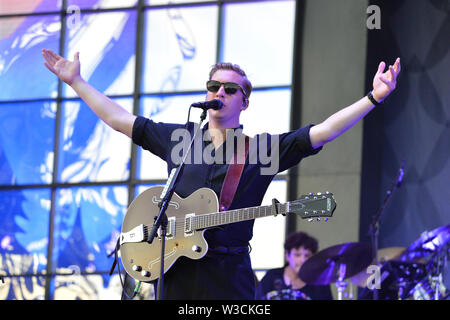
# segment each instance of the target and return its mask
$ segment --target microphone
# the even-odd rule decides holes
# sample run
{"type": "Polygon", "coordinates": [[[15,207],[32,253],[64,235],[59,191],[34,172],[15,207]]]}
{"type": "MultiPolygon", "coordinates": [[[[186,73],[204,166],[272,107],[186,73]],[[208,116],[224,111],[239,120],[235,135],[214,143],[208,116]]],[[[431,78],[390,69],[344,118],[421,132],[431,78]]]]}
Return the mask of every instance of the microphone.
{"type": "Polygon", "coordinates": [[[215,99],[213,100],[201,102],[197,102],[192,104],[191,107],[204,109],[203,110],[205,111],[209,109],[218,110],[222,109],[223,105],[222,101],[218,100],[219,99],[215,99]]]}
{"type": "Polygon", "coordinates": [[[401,164],[401,167],[400,167],[398,176],[396,184],[397,184],[397,187],[400,187],[403,179],[404,173],[405,160],[403,160],[401,164]]]}

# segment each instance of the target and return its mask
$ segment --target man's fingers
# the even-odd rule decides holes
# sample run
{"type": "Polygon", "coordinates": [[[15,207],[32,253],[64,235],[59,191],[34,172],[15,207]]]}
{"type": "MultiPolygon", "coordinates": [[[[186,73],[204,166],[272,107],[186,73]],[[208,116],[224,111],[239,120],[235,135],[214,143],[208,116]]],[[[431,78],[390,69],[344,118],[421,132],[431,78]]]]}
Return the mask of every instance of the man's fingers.
{"type": "Polygon", "coordinates": [[[393,82],[388,80],[385,78],[383,78],[385,77],[381,75],[380,74],[379,79],[390,88],[394,87],[393,86],[393,82]]]}
{"type": "Polygon", "coordinates": [[[383,62],[379,62],[381,63],[379,64],[377,73],[383,73],[386,65],[384,61],[381,61],[383,62]]]}
{"type": "Polygon", "coordinates": [[[46,62],[44,62],[44,64],[50,71],[56,75],[57,75],[57,73],[55,69],[46,62]]]}
{"type": "Polygon", "coordinates": [[[397,76],[397,75],[396,71],[395,71],[393,66],[389,66],[389,70],[393,81],[395,81],[395,80],[397,76]]]}
{"type": "Polygon", "coordinates": [[[396,79],[401,70],[401,67],[400,58],[397,58],[395,63],[394,65],[395,77],[396,79]]]}
{"type": "Polygon", "coordinates": [[[63,59],[62,57],[53,51],[52,50],[48,50],[50,55],[57,61],[58,60],[63,59]]]}
{"type": "Polygon", "coordinates": [[[50,60],[49,54],[48,54],[47,50],[43,49],[42,52],[42,54],[43,56],[46,61],[51,63],[50,60]]]}
{"type": "Polygon", "coordinates": [[[57,59],[55,59],[54,55],[51,54],[49,50],[44,50],[43,53],[44,57],[46,60],[50,65],[54,65],[57,61],[57,59]]]}
{"type": "Polygon", "coordinates": [[[400,58],[397,58],[395,62],[394,66],[397,72],[400,72],[401,67],[400,58]]]}
{"type": "Polygon", "coordinates": [[[63,58],[51,50],[45,50],[45,52],[48,58],[49,58],[49,62],[53,65],[60,60],[63,59],[63,58]]]}

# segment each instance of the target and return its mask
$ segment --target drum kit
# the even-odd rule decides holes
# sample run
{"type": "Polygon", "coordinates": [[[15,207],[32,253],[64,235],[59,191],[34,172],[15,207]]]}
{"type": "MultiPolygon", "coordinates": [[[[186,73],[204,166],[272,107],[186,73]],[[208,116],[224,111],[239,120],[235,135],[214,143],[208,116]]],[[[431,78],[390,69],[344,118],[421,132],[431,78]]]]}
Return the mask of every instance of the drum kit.
{"type": "MultiPolygon", "coordinates": [[[[401,247],[386,248],[378,250],[379,264],[374,264],[371,246],[363,243],[353,242],[337,245],[324,249],[307,260],[300,269],[299,275],[302,280],[309,285],[326,285],[335,284],[337,289],[337,300],[343,300],[345,291],[349,281],[361,288],[357,299],[363,300],[374,299],[374,290],[377,290],[376,299],[385,300],[445,300],[449,298],[450,292],[443,283],[443,276],[450,253],[450,224],[424,233],[407,248],[401,247]]],[[[272,292],[266,297],[270,300],[307,300],[300,290],[283,289],[283,292],[279,291],[272,292]]]]}

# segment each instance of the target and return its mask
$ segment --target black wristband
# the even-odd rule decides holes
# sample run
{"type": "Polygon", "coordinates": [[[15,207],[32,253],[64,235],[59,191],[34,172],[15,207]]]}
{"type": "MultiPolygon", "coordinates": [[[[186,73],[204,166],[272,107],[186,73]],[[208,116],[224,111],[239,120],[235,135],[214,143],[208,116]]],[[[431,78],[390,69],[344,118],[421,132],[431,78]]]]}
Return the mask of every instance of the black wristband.
{"type": "Polygon", "coordinates": [[[376,106],[383,104],[381,103],[383,102],[378,102],[373,96],[371,90],[367,95],[368,98],[372,103],[373,104],[376,106]]]}

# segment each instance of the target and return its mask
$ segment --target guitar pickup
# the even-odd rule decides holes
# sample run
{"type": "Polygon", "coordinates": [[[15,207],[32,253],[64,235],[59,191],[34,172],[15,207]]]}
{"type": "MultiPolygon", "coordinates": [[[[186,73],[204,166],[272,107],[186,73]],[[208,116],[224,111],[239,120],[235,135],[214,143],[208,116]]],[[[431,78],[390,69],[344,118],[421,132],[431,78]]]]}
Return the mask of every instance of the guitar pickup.
{"type": "Polygon", "coordinates": [[[120,238],[120,246],[124,243],[134,243],[146,241],[148,237],[148,227],[143,224],[141,224],[129,231],[124,233],[121,233],[120,238]]]}
{"type": "Polygon", "coordinates": [[[184,232],[185,236],[189,236],[194,234],[193,217],[194,219],[195,215],[194,213],[190,214],[187,214],[185,217],[185,225],[184,232]]]}

